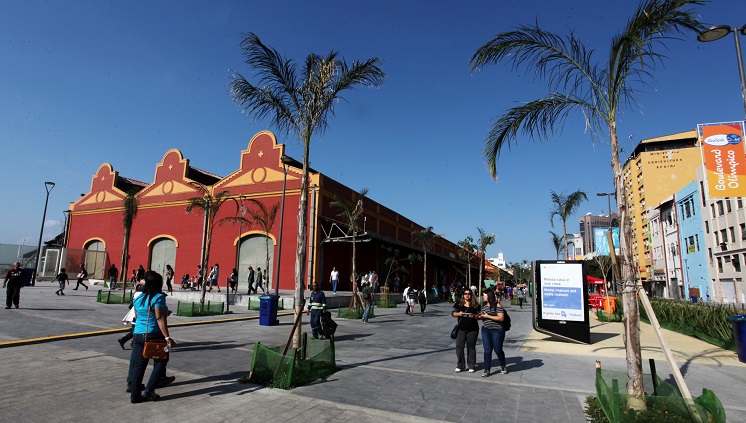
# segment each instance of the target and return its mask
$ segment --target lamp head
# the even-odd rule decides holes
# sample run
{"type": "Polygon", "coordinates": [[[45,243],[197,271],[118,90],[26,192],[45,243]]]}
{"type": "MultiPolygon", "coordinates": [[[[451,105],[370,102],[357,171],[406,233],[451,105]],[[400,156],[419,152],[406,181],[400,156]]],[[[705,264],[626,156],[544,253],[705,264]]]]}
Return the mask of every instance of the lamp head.
{"type": "Polygon", "coordinates": [[[45,185],[52,187],[56,186],[55,185],[55,184],[56,183],[47,181],[46,183],[45,181],[45,185]]]}
{"type": "MultiPolygon", "coordinates": [[[[714,26],[704,31],[697,36],[698,41],[703,42],[709,42],[718,40],[726,36],[735,29],[729,26],[725,25],[717,25],[719,26],[714,26]]],[[[744,28],[741,28],[742,33],[744,28]]]]}

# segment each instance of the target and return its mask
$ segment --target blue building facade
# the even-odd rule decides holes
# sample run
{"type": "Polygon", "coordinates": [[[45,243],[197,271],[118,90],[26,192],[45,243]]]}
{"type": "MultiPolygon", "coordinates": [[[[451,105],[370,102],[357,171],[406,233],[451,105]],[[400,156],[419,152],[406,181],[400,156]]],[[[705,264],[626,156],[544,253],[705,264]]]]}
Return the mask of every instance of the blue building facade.
{"type": "Polygon", "coordinates": [[[682,272],[685,279],[684,284],[687,298],[696,297],[703,300],[708,299],[710,294],[710,280],[708,272],[706,240],[703,226],[704,218],[702,212],[702,196],[699,190],[699,185],[696,180],[685,186],[675,194],[679,231],[679,241],[682,272]]]}

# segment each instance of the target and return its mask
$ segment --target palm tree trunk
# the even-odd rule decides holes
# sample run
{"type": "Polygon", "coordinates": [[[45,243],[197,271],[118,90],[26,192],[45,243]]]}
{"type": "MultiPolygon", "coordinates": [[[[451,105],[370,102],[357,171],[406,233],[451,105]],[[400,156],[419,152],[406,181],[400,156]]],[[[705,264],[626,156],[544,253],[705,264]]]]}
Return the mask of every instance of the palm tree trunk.
{"type": "Polygon", "coordinates": [[[124,231],[122,252],[121,265],[120,263],[122,286],[122,303],[126,302],[125,301],[128,269],[128,252],[129,246],[130,232],[130,228],[125,227],[124,231]]]}
{"type": "Polygon", "coordinates": [[[628,399],[630,407],[634,409],[645,409],[645,403],[642,376],[642,362],[640,346],[639,307],[637,299],[637,283],[634,264],[631,256],[630,239],[627,232],[629,226],[627,204],[622,174],[622,169],[618,154],[619,146],[615,123],[609,124],[612,155],[612,164],[618,207],[620,214],[620,244],[622,255],[622,280],[624,284],[622,293],[624,337],[627,373],[628,380],[627,385],[627,392],[632,396],[628,399]]]}
{"type": "Polygon", "coordinates": [[[296,254],[295,277],[295,313],[298,323],[293,334],[293,348],[299,349],[301,346],[301,334],[302,318],[301,314],[303,310],[304,293],[305,259],[306,255],[307,219],[308,188],[309,182],[309,160],[310,134],[303,134],[304,145],[301,193],[298,216],[298,230],[296,254]]]}

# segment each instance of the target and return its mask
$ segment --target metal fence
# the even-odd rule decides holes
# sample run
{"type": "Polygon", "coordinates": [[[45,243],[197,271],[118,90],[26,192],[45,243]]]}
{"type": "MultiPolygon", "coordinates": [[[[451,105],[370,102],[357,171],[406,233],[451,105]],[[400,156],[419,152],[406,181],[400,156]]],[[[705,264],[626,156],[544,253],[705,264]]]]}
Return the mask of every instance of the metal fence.
{"type": "MultiPolygon", "coordinates": [[[[107,252],[78,249],[51,247],[42,246],[37,278],[52,278],[56,276],[61,268],[65,268],[72,279],[77,274],[81,263],[85,265],[89,279],[105,279],[106,268],[110,265],[107,252]]],[[[33,268],[36,262],[37,250],[35,246],[31,246],[8,244],[0,244],[0,276],[4,275],[13,265],[16,261],[20,262],[22,268],[33,268]]]]}

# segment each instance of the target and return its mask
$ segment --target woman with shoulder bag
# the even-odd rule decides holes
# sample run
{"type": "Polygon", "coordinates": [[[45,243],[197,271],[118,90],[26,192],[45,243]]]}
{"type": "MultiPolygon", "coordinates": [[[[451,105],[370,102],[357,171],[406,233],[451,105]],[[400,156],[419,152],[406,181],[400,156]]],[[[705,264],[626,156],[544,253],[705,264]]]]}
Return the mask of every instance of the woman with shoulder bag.
{"type": "Polygon", "coordinates": [[[160,398],[155,392],[158,382],[165,376],[168,359],[167,355],[164,359],[154,359],[154,366],[147,385],[142,390],[142,383],[149,359],[142,356],[146,341],[157,340],[165,340],[168,349],[174,347],[177,343],[169,336],[167,318],[169,313],[166,304],[166,296],[162,293],[163,277],[155,271],[147,271],[144,276],[145,283],[142,289],[142,294],[133,300],[133,304],[136,318],[134,330],[133,345],[130,361],[130,371],[128,379],[132,403],[147,401],[155,401],[160,398]]]}
{"type": "Polygon", "coordinates": [[[497,355],[500,365],[500,373],[507,374],[505,358],[505,354],[503,350],[503,345],[505,337],[505,331],[502,325],[505,315],[505,311],[501,304],[499,299],[492,290],[487,290],[482,294],[485,302],[477,319],[483,320],[482,333],[481,331],[484,351],[484,371],[481,377],[486,377],[490,375],[493,349],[497,355]]]}
{"type": "Polygon", "coordinates": [[[476,318],[480,312],[479,305],[473,297],[473,292],[467,288],[464,291],[460,300],[454,304],[451,316],[458,318],[458,331],[456,339],[456,347],[457,363],[456,372],[460,372],[465,369],[464,347],[466,346],[467,352],[466,362],[469,373],[475,372],[476,358],[476,343],[479,332],[479,326],[476,318]]]}

